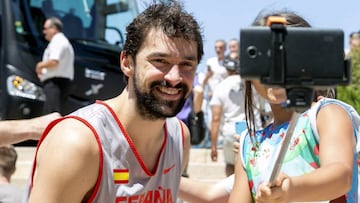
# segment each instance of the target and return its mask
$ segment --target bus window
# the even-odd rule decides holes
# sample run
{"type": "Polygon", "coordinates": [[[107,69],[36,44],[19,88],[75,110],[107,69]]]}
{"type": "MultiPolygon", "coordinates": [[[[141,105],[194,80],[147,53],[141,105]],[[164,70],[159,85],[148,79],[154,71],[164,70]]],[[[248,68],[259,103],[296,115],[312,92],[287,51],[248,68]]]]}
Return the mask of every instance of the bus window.
{"type": "Polygon", "coordinates": [[[40,16],[47,18],[53,16],[59,17],[62,22],[64,27],[63,32],[70,39],[79,39],[97,41],[106,41],[115,44],[111,39],[117,39],[116,41],[120,40],[127,24],[138,14],[137,1],[133,0],[68,0],[54,1],[56,0],[30,0],[30,6],[34,13],[36,10],[38,14],[33,13],[32,15],[34,22],[39,21],[40,16]],[[108,33],[114,33],[109,35],[108,33]]]}

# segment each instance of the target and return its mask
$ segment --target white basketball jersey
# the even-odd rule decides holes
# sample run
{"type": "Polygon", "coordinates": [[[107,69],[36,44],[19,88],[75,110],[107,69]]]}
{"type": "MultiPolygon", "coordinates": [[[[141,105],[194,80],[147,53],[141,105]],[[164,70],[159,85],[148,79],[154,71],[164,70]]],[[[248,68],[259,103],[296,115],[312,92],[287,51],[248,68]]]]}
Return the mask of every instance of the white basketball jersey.
{"type": "MultiPolygon", "coordinates": [[[[98,180],[88,202],[107,203],[115,202],[118,203],[133,202],[174,203],[177,197],[181,174],[183,150],[183,130],[179,120],[175,117],[166,119],[164,126],[165,137],[159,154],[158,161],[153,172],[147,169],[142,158],[138,152],[129,136],[111,108],[103,102],[99,101],[96,103],[78,110],[65,118],[75,118],[87,125],[93,132],[97,140],[101,150],[99,176],[98,180]]],[[[143,130],[144,136],[146,136],[146,129],[143,130]]]]}

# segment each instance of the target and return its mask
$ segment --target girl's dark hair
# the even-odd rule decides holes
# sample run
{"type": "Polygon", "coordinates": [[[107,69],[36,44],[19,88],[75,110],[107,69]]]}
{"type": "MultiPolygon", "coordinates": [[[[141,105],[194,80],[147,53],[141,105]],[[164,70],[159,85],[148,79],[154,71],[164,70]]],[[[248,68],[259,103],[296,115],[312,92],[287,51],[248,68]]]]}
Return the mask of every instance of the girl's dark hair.
{"type": "MultiPolygon", "coordinates": [[[[266,26],[267,20],[270,16],[275,16],[284,17],[286,20],[286,27],[311,27],[309,23],[303,18],[294,12],[286,10],[281,10],[283,11],[279,11],[271,12],[267,13],[263,11],[257,16],[251,26],[266,26]]],[[[254,106],[252,90],[253,92],[251,81],[245,81],[245,109],[247,128],[250,135],[255,135],[256,130],[255,127],[254,106]]],[[[321,90],[315,91],[315,95],[314,100],[319,96],[324,96],[326,97],[335,98],[335,93],[334,89],[330,88],[326,90],[321,90]]]]}
{"type": "Polygon", "coordinates": [[[174,0],[166,3],[161,1],[160,3],[154,3],[151,5],[134,19],[126,28],[127,34],[125,43],[123,49],[124,55],[131,56],[134,60],[138,51],[145,39],[150,30],[154,28],[162,30],[168,37],[173,38],[183,38],[189,41],[193,41],[197,43],[198,64],[201,60],[203,55],[203,40],[200,27],[199,25],[193,16],[185,11],[182,6],[179,2],[174,0]]]}

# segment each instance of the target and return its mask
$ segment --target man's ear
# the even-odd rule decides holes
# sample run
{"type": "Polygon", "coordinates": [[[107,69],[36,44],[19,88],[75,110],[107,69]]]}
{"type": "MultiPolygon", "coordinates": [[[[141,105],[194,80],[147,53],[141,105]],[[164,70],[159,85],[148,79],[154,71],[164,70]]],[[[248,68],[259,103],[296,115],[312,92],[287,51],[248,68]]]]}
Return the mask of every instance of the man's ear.
{"type": "Polygon", "coordinates": [[[128,55],[127,55],[123,52],[121,52],[120,57],[120,59],[121,69],[124,74],[129,77],[133,75],[133,66],[134,62],[132,61],[132,57],[128,55]]]}

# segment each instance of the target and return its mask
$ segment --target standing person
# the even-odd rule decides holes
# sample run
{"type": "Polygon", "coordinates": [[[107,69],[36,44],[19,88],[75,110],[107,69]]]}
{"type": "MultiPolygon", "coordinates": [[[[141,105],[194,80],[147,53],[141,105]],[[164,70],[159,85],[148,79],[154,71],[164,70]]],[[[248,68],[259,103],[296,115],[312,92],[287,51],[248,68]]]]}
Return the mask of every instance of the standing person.
{"type": "Polygon", "coordinates": [[[350,50],[352,50],[356,47],[360,45],[360,31],[358,32],[354,32],[350,34],[350,41],[349,39],[350,50]]]}
{"type": "MultiPolygon", "coordinates": [[[[227,69],[228,75],[225,79],[216,86],[210,104],[212,112],[211,127],[210,126],[211,150],[211,157],[212,161],[217,161],[218,156],[217,151],[218,139],[218,135],[223,136],[223,147],[225,166],[225,173],[227,177],[234,173],[235,155],[233,148],[234,136],[236,135],[235,126],[236,122],[245,121],[244,103],[243,99],[245,95],[244,82],[240,77],[238,70],[238,62],[236,58],[231,58],[226,60],[224,65],[227,69]]],[[[260,112],[256,110],[255,114],[257,119],[256,125],[257,129],[261,128],[260,112]]]]}
{"type": "Polygon", "coordinates": [[[117,97],[104,101],[100,101],[78,110],[72,114],[54,122],[47,128],[38,145],[27,196],[29,202],[124,202],[139,201],[160,202],[174,202],[177,198],[179,184],[182,172],[187,162],[190,148],[189,131],[185,124],[175,117],[182,107],[186,99],[190,94],[197,67],[203,55],[203,44],[201,30],[193,16],[185,12],[182,7],[176,0],[170,3],[160,3],[151,5],[135,18],[127,27],[127,36],[123,50],[120,55],[121,69],[126,77],[127,86],[117,97]]]}
{"type": "Polygon", "coordinates": [[[17,153],[13,146],[9,145],[11,146],[1,146],[0,149],[0,202],[3,203],[19,203],[21,202],[24,191],[20,188],[12,184],[11,183],[11,178],[13,174],[14,174],[16,169],[17,153]]]}
{"type": "Polygon", "coordinates": [[[227,74],[226,68],[224,66],[225,54],[226,48],[226,44],[225,40],[221,39],[215,41],[215,48],[216,56],[214,57],[209,58],[206,62],[207,68],[207,70],[203,84],[207,89],[207,93],[206,98],[210,101],[213,92],[215,88],[222,80],[226,78],[227,74]]]}
{"type": "MultiPolygon", "coordinates": [[[[284,102],[286,98],[285,90],[281,88],[271,88],[262,84],[257,80],[246,82],[246,89],[249,90],[253,84],[259,94],[270,102],[274,118],[274,122],[263,130],[255,132],[253,128],[248,127],[248,133],[241,137],[239,153],[235,168],[235,179],[229,202],[300,202],[319,201],[342,202],[358,202],[357,193],[357,151],[356,142],[359,137],[359,116],[352,107],[334,99],[321,99],[308,111],[301,114],[297,120],[288,149],[283,162],[280,173],[273,186],[264,178],[268,172],[269,164],[272,164],[271,157],[281,145],[283,138],[289,127],[289,122],[293,114],[293,109],[282,108],[280,103],[284,102]]],[[[310,27],[309,23],[296,14],[287,12],[275,14],[285,18],[290,26],[310,27]]],[[[251,91],[247,91],[246,98],[247,123],[253,123],[251,99],[251,91]]],[[[256,19],[254,25],[265,26],[268,15],[256,19]]],[[[328,93],[334,94],[334,91],[328,93]]]]}
{"type": "Polygon", "coordinates": [[[43,109],[43,113],[45,114],[53,112],[63,112],[62,107],[67,98],[71,87],[71,83],[74,77],[74,51],[72,46],[62,31],[63,26],[61,21],[55,17],[50,17],[45,21],[43,31],[45,38],[49,43],[44,52],[42,61],[37,63],[36,68],[36,72],[39,78],[43,83],[43,87],[46,98],[43,109]]]}
{"type": "MultiPolygon", "coordinates": [[[[197,115],[201,114],[202,113],[201,108],[203,97],[203,92],[202,88],[199,84],[197,78],[197,76],[195,76],[194,81],[194,86],[192,87],[192,91],[189,97],[186,99],[184,104],[181,110],[177,115],[177,116],[189,129],[189,116],[191,115],[192,111],[197,115]]],[[[187,171],[187,165],[184,170],[182,176],[185,177],[189,177],[189,175],[187,171]]],[[[199,135],[194,135],[190,133],[190,137],[194,136],[198,136],[199,135]]],[[[191,144],[193,144],[192,141],[191,144]]]]}
{"type": "Polygon", "coordinates": [[[228,44],[230,45],[228,45],[229,47],[229,51],[228,55],[226,55],[227,60],[228,59],[232,58],[240,60],[239,59],[239,40],[235,38],[234,38],[230,40],[228,44]]]}
{"type": "Polygon", "coordinates": [[[203,89],[201,85],[199,84],[198,79],[198,75],[196,75],[194,79],[193,88],[192,86],[192,91],[191,95],[187,98],[182,109],[181,110],[177,115],[177,117],[181,120],[188,126],[189,126],[188,119],[189,116],[192,110],[193,111],[197,114],[202,110],[201,108],[203,100],[203,89]],[[191,102],[190,100],[191,98],[192,100],[191,102]]]}
{"type": "Polygon", "coordinates": [[[358,32],[352,32],[349,36],[349,49],[346,54],[349,58],[351,51],[352,51],[357,47],[360,45],[360,31],[358,32]]]}
{"type": "Polygon", "coordinates": [[[203,108],[205,118],[205,122],[207,127],[207,135],[206,139],[210,140],[210,136],[209,132],[210,126],[210,121],[212,117],[211,106],[210,108],[209,103],[213,94],[213,92],[215,88],[222,80],[226,78],[227,74],[226,67],[225,69],[224,65],[226,46],[226,41],[222,39],[218,39],[215,43],[215,50],[216,56],[211,58],[207,59],[206,64],[207,68],[204,79],[201,82],[204,91],[203,108]]]}
{"type": "Polygon", "coordinates": [[[33,118],[29,119],[11,120],[4,120],[0,121],[0,147],[8,144],[13,144],[27,140],[38,140],[46,126],[52,121],[56,119],[61,117],[59,113],[55,112],[46,115],[33,118]]]}

